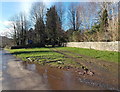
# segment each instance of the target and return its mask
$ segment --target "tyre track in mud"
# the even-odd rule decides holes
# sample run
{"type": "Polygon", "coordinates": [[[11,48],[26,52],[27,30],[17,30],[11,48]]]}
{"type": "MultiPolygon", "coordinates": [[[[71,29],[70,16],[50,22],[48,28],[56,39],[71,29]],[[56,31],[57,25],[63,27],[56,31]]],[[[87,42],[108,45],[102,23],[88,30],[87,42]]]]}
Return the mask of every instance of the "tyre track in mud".
{"type": "MultiPolygon", "coordinates": [[[[117,63],[110,62],[102,60],[99,60],[95,58],[83,55],[78,54],[70,51],[66,51],[54,49],[50,49],[53,50],[55,52],[59,53],[63,55],[67,58],[73,59],[71,60],[74,61],[78,64],[82,66],[86,66],[88,70],[89,70],[95,73],[93,76],[87,75],[83,75],[85,76],[77,74],[77,77],[80,82],[83,82],[89,85],[96,86],[103,88],[105,88],[111,90],[115,90],[120,91],[118,88],[118,69],[117,65],[118,67],[117,63]],[[81,56],[83,58],[75,57],[77,56],[81,56]],[[112,69],[109,68],[111,67],[112,69]],[[109,67],[106,67],[107,66],[109,67]]],[[[81,69],[76,70],[79,71],[81,71],[81,69]]]]}

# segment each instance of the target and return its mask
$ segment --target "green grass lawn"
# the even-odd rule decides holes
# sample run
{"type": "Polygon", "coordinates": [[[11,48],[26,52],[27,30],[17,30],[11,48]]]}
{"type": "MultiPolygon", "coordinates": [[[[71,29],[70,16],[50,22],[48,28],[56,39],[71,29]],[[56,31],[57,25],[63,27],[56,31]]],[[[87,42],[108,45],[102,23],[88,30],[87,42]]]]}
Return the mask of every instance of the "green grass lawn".
{"type": "Polygon", "coordinates": [[[81,48],[67,47],[62,47],[58,48],[55,49],[59,50],[64,50],[69,51],[83,55],[84,55],[96,58],[97,59],[109,61],[116,62],[120,62],[120,60],[118,60],[118,56],[120,53],[120,52],[107,51],[103,51],[90,49],[81,48]]]}
{"type": "MultiPolygon", "coordinates": [[[[102,51],[101,51],[90,49],[75,48],[69,47],[57,47],[55,48],[39,48],[23,49],[14,49],[10,50],[9,48],[8,52],[9,50],[12,54],[21,59],[24,61],[26,61],[42,64],[44,65],[45,64],[52,66],[59,67],[59,66],[64,67],[69,66],[74,67],[78,67],[78,68],[82,66],[77,64],[79,63],[75,62],[72,58],[66,58],[64,55],[53,51],[53,49],[57,50],[68,51],[79,54],[88,56],[93,57],[97,59],[106,60],[106,62],[109,61],[118,62],[118,52],[102,51]],[[59,64],[58,61],[65,63],[63,64],[59,64]],[[49,63],[44,63],[46,62],[51,62],[49,63]],[[29,58],[32,60],[27,59],[29,58]]],[[[77,55],[76,58],[79,58],[77,55]]],[[[70,54],[71,53],[67,54],[70,55],[70,54]]]]}
{"type": "Polygon", "coordinates": [[[64,63],[65,64],[59,64],[58,62],[46,63],[47,65],[58,67],[64,67],[69,66],[76,67],[74,66],[80,67],[82,66],[77,65],[77,63],[68,58],[65,58],[64,55],[61,54],[53,51],[49,48],[33,48],[31,49],[14,49],[10,50],[10,49],[7,50],[15,56],[23,60],[24,61],[29,61],[30,62],[28,59],[29,57],[32,61],[32,62],[42,64],[42,65],[45,64],[44,62],[49,61],[49,62],[54,61],[60,61],[64,63]]]}
{"type": "Polygon", "coordinates": [[[64,56],[61,54],[54,52],[48,48],[34,48],[32,49],[17,49],[9,50],[11,53],[19,58],[20,58],[25,61],[27,61],[27,58],[31,58],[34,62],[35,59],[40,59],[37,61],[47,61],[45,60],[49,61],[47,60],[51,61],[56,60],[61,60],[64,56]]]}

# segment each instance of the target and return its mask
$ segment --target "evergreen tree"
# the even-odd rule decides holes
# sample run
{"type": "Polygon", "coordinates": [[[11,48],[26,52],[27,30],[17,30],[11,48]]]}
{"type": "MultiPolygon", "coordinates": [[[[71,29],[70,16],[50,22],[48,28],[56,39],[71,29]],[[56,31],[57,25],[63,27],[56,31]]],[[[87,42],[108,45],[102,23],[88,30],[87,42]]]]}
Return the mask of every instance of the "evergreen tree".
{"type": "Polygon", "coordinates": [[[107,33],[108,29],[107,31],[108,23],[108,14],[106,9],[104,9],[101,17],[100,26],[100,31],[103,32],[104,32],[104,39],[107,40],[108,38],[107,33]]]}
{"type": "Polygon", "coordinates": [[[60,43],[61,35],[62,31],[61,28],[60,20],[57,14],[57,12],[55,6],[54,6],[49,9],[48,10],[46,16],[47,16],[46,27],[47,36],[48,40],[50,43],[50,45],[51,43],[54,48],[55,44],[59,44],[60,43]]]}

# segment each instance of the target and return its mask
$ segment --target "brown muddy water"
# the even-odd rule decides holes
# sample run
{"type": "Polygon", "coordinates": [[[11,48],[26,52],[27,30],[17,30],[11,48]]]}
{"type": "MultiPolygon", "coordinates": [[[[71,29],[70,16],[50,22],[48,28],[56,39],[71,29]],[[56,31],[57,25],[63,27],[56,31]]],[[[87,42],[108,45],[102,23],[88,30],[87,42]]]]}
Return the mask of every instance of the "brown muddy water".
{"type": "Polygon", "coordinates": [[[43,66],[36,64],[32,64],[25,62],[21,63],[23,64],[24,68],[29,70],[32,71],[36,72],[37,73],[41,76],[42,76],[42,79],[43,83],[47,84],[48,89],[57,90],[87,90],[85,89],[90,90],[96,90],[101,88],[97,88],[96,86],[96,88],[89,85],[87,85],[81,82],[80,84],[80,81],[76,78],[76,74],[72,71],[65,70],[61,69],[59,69],[52,67],[47,66],[43,66]]]}
{"type": "Polygon", "coordinates": [[[30,71],[33,71],[37,73],[41,76],[42,76],[42,80],[44,84],[45,83],[46,84],[48,89],[57,90],[118,90],[116,89],[112,86],[104,84],[104,83],[102,84],[98,82],[93,81],[88,79],[84,76],[78,76],[78,73],[75,72],[74,69],[69,70],[65,69],[59,69],[54,67],[44,66],[37,64],[36,64],[25,62],[20,63],[23,64],[21,65],[25,67],[24,68],[30,71]]]}
{"type": "Polygon", "coordinates": [[[98,82],[93,82],[89,80],[84,79],[84,77],[78,77],[76,72],[73,70],[69,70],[54,68],[55,67],[44,66],[36,64],[26,62],[20,61],[22,60],[17,59],[8,52],[4,50],[1,52],[2,56],[2,89],[5,90],[117,90],[111,86],[108,87],[107,85],[96,83],[98,82]],[[99,87],[98,85],[99,84],[99,87]]]}

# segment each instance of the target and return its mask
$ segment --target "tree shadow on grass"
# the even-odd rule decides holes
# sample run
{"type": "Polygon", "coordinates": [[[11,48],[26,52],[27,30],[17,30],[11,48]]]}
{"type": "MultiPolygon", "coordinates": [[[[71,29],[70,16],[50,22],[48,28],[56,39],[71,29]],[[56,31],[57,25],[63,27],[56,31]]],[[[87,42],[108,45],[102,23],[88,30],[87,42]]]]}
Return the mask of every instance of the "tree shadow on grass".
{"type": "Polygon", "coordinates": [[[33,54],[38,53],[43,53],[54,52],[52,51],[23,51],[19,52],[10,53],[13,55],[24,54],[26,54],[35,53],[33,54]]]}

